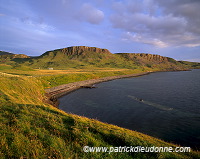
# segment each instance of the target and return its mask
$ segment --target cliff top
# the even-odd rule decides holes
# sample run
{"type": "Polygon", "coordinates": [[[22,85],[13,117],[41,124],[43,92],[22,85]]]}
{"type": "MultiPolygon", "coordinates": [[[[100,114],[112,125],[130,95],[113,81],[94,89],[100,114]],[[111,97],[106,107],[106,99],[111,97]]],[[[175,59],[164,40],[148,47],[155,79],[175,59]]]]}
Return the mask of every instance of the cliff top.
{"type": "MultiPolygon", "coordinates": [[[[95,47],[81,46],[73,46],[69,47],[60,49],[54,50],[53,51],[60,51],[63,53],[67,55],[80,55],[84,52],[90,52],[101,53],[108,54],[112,54],[109,50],[95,47]]],[[[51,51],[49,51],[47,52],[53,52],[51,51]]]]}

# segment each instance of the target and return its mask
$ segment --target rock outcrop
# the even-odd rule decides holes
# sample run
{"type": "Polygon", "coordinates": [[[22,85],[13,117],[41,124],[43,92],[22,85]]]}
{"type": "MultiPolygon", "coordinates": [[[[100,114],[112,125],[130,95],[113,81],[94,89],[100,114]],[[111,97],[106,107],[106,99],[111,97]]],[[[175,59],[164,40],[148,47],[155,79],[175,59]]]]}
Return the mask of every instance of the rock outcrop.
{"type": "Polygon", "coordinates": [[[162,61],[168,61],[167,57],[165,57],[158,55],[152,54],[138,53],[139,54],[133,53],[134,56],[140,58],[146,59],[149,60],[162,61]]]}
{"type": "Polygon", "coordinates": [[[83,53],[84,52],[93,52],[100,53],[111,54],[109,50],[105,49],[98,48],[94,47],[80,46],[72,46],[74,47],[70,47],[63,49],[63,52],[68,55],[70,55],[74,54],[79,55],[83,53]]]}
{"type": "Polygon", "coordinates": [[[53,51],[47,52],[44,54],[42,55],[46,55],[52,52],[63,52],[61,53],[65,54],[69,56],[74,55],[82,55],[82,54],[91,52],[96,53],[108,54],[112,54],[109,50],[105,49],[103,49],[95,47],[79,46],[73,46],[71,47],[70,47],[59,49],[53,51]]]}
{"type": "Polygon", "coordinates": [[[176,61],[175,60],[171,58],[158,55],[154,54],[140,53],[119,53],[117,54],[129,60],[131,60],[137,62],[141,64],[146,64],[150,62],[153,63],[157,64],[160,63],[165,63],[169,62],[176,63],[176,61]]]}

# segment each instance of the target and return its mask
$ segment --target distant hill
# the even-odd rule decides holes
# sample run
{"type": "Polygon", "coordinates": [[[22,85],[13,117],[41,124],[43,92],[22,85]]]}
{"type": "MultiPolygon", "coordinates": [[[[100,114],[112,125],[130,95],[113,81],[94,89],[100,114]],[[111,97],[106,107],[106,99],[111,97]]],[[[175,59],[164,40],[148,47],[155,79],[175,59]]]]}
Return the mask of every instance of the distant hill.
{"type": "Polygon", "coordinates": [[[3,57],[9,57],[13,59],[16,58],[30,58],[30,57],[24,54],[14,54],[9,52],[1,51],[0,52],[0,56],[3,57]]]}
{"type": "Polygon", "coordinates": [[[30,57],[24,54],[14,54],[9,52],[1,51],[0,52],[0,63],[12,64],[16,63],[12,60],[15,59],[23,59],[30,58],[30,57]]]}
{"type": "Polygon", "coordinates": [[[13,55],[13,53],[2,51],[0,51],[0,55],[13,55]]]}
{"type": "Polygon", "coordinates": [[[21,54],[14,54],[3,52],[5,53],[0,54],[0,61],[1,63],[9,61],[15,63],[28,66],[32,68],[39,68],[43,69],[52,68],[58,69],[75,68],[94,68],[98,67],[105,68],[103,67],[110,68],[122,68],[135,69],[139,67],[157,71],[160,70],[181,70],[191,68],[200,68],[200,63],[177,61],[171,58],[158,55],[142,53],[119,53],[113,54],[108,50],[94,47],[80,46],[74,46],[50,51],[46,52],[40,56],[36,57],[29,57],[25,55],[21,54]]]}

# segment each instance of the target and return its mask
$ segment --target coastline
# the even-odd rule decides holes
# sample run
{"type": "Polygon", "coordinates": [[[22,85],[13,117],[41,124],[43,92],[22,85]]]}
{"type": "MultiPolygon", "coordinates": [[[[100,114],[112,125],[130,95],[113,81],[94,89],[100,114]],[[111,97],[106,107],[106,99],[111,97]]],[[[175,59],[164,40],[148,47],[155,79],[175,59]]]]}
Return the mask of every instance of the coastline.
{"type": "Polygon", "coordinates": [[[96,88],[92,86],[98,83],[105,82],[117,79],[126,78],[138,77],[140,76],[147,75],[151,73],[161,72],[165,72],[186,71],[192,71],[189,69],[184,69],[182,70],[174,70],[156,71],[150,71],[146,72],[138,73],[133,74],[125,75],[112,76],[95,79],[85,80],[86,81],[81,81],[65,84],[50,88],[46,89],[45,90],[46,94],[45,92],[46,99],[44,99],[44,103],[45,102],[49,104],[53,105],[53,106],[58,108],[59,103],[58,98],[59,98],[72,92],[81,88],[96,88]]]}
{"type": "MultiPolygon", "coordinates": [[[[186,84],[183,86],[195,86],[193,83],[188,85],[187,84],[189,80],[184,80],[193,77],[198,81],[198,72],[194,72],[191,70],[183,71],[169,71],[151,72],[154,74],[148,74],[151,76],[143,76],[136,78],[129,78],[128,82],[126,79],[114,80],[110,82],[106,82],[100,87],[102,88],[94,89],[91,94],[90,90],[85,89],[76,91],[59,99],[60,102],[59,109],[66,112],[93,119],[97,119],[100,121],[112,124],[116,124],[120,127],[127,128],[131,130],[136,130],[143,133],[156,137],[169,142],[174,142],[181,145],[185,146],[189,146],[193,149],[197,150],[196,144],[198,145],[197,139],[188,141],[183,139],[178,139],[179,136],[175,137],[174,140],[168,139],[172,138],[178,134],[181,129],[178,125],[180,124],[178,119],[178,122],[171,125],[173,129],[177,130],[177,133],[173,133],[173,131],[169,132],[169,137],[163,138],[155,135],[153,131],[149,131],[148,127],[151,123],[140,130],[140,122],[138,124],[138,126],[134,125],[131,127],[130,121],[135,124],[135,121],[140,121],[139,119],[141,119],[145,124],[148,123],[144,120],[155,116],[158,120],[163,119],[164,122],[170,125],[171,118],[175,119],[181,117],[185,118],[190,117],[196,117],[196,113],[195,109],[189,109],[194,112],[184,111],[184,108],[187,108],[188,103],[188,101],[198,99],[190,93],[184,95],[180,92],[176,99],[171,95],[177,90],[181,92],[185,89],[174,89],[176,90],[171,92],[167,88],[176,88],[176,86],[182,88],[182,84],[179,85],[180,81],[185,81],[186,84]],[[115,114],[119,112],[122,117],[126,118],[128,122],[123,125],[118,117],[119,114],[115,114]],[[146,113],[151,114],[145,118],[141,118],[143,112],[144,115],[146,113]],[[183,101],[187,104],[179,104],[178,101],[183,101]],[[166,100],[169,96],[170,102],[166,100]],[[122,109],[124,114],[120,113],[122,109]],[[180,105],[182,109],[178,109],[180,105]],[[134,85],[133,89],[129,86],[133,86],[134,85]],[[175,85],[171,84],[173,81],[175,85]],[[159,99],[165,99],[162,101],[159,99]],[[138,110],[135,112],[135,108],[138,110]],[[177,81],[177,76],[179,78],[177,81]],[[149,98],[149,93],[151,98],[149,98]],[[128,115],[129,111],[131,113],[128,115]],[[111,94],[112,100],[110,97],[111,94]]],[[[160,127],[161,136],[164,134],[168,137],[168,132],[166,135],[158,123],[158,130],[160,127]]],[[[190,137],[191,137],[190,130],[184,135],[190,137]]],[[[198,128],[198,123],[196,126],[194,123],[193,127],[187,127],[190,128],[198,128]]],[[[191,121],[187,120],[190,126],[195,122],[191,121]]],[[[185,133],[180,132],[180,136],[185,133]]],[[[191,89],[193,93],[195,89],[191,89]]],[[[183,92],[188,92],[187,89],[183,92]]]]}
{"type": "Polygon", "coordinates": [[[153,72],[144,72],[142,73],[138,73],[134,74],[126,75],[113,76],[107,77],[96,79],[92,79],[83,81],[75,82],[67,84],[65,84],[54,87],[47,89],[45,89],[47,100],[46,98],[47,103],[51,104],[56,107],[58,107],[58,98],[59,98],[76,90],[82,88],[92,88],[92,85],[99,83],[113,80],[117,79],[126,78],[136,77],[146,75],[151,73],[153,72]]]}

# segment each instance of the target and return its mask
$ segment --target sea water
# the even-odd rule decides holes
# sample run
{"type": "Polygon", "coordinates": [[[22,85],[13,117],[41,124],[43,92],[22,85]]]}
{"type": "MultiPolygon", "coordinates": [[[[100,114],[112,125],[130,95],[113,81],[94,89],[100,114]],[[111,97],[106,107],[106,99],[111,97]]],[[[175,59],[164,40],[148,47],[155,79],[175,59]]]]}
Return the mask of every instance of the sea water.
{"type": "Polygon", "coordinates": [[[107,82],[104,82],[96,85],[97,88],[91,89],[82,88],[59,99],[60,103],[59,108],[67,112],[92,118],[115,125],[144,133],[172,143],[179,144],[182,146],[189,146],[195,149],[200,149],[200,70],[191,70],[193,71],[163,72],[151,73],[151,74],[138,77],[119,79],[107,82]]]}

